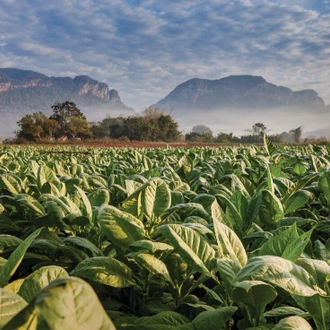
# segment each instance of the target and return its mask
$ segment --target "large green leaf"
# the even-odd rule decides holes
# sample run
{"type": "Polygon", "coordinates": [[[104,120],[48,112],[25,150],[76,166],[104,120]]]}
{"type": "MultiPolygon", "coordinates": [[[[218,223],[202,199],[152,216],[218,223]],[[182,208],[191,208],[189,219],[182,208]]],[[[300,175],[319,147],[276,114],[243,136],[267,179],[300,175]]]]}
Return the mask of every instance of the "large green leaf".
{"type": "Polygon", "coordinates": [[[283,319],[273,328],[271,329],[276,330],[311,330],[313,329],[309,323],[303,318],[299,316],[291,316],[283,319]]]}
{"type": "Polygon", "coordinates": [[[306,270],[290,261],[280,257],[266,255],[268,256],[260,256],[251,258],[245,266],[238,273],[234,279],[234,281],[239,282],[246,280],[258,280],[270,283],[276,286],[278,286],[290,293],[303,296],[312,296],[320,293],[325,294],[325,292],[319,288],[317,286],[315,281],[306,270]]]}
{"type": "MultiPolygon", "coordinates": [[[[230,199],[223,195],[217,195],[217,196],[226,206],[226,210],[225,214],[232,228],[240,230],[243,225],[243,220],[241,215],[239,211],[233,203],[232,202],[230,197],[230,199]]],[[[220,217],[222,218],[224,222],[223,215],[220,217]]]]}
{"type": "Polygon", "coordinates": [[[273,194],[275,193],[275,187],[272,176],[269,166],[269,164],[267,164],[267,171],[266,169],[267,175],[267,186],[269,191],[273,194]]]}
{"type": "Polygon", "coordinates": [[[290,228],[278,233],[276,236],[269,239],[262,245],[259,251],[259,255],[274,255],[282,257],[289,260],[294,261],[301,256],[310,239],[312,231],[306,232],[299,236],[295,223],[290,228]]]}
{"type": "Polygon", "coordinates": [[[246,252],[242,243],[234,231],[227,226],[223,223],[221,218],[219,218],[219,213],[214,211],[213,206],[211,210],[214,228],[214,230],[218,246],[218,249],[220,254],[220,258],[228,258],[238,263],[241,267],[245,265],[247,261],[247,256],[246,252]]]}
{"type": "Polygon", "coordinates": [[[40,291],[54,280],[61,277],[68,277],[68,273],[63,268],[58,266],[51,265],[49,266],[42,267],[35,271],[26,278],[24,280],[19,289],[18,294],[28,302],[35,298],[40,292],[40,291]]]}
{"type": "Polygon", "coordinates": [[[234,284],[234,279],[237,274],[241,268],[241,265],[235,261],[231,260],[232,259],[220,258],[222,259],[217,259],[217,270],[219,273],[223,284],[228,294],[231,294],[234,284]]]}
{"type": "Polygon", "coordinates": [[[238,308],[233,306],[228,306],[230,307],[222,307],[214,310],[201,312],[198,316],[196,316],[192,322],[196,330],[215,329],[222,329],[225,324],[231,319],[233,314],[235,313],[238,308]]]}
{"type": "Polygon", "coordinates": [[[133,277],[133,272],[128,266],[121,262],[113,258],[109,257],[92,257],[94,258],[89,258],[82,261],[76,266],[70,274],[88,279],[109,286],[121,288],[130,286],[135,285],[133,277]]]}
{"type": "Polygon", "coordinates": [[[162,216],[163,219],[170,219],[181,220],[187,217],[192,215],[196,215],[201,217],[207,221],[208,221],[210,217],[202,205],[198,203],[194,203],[190,202],[190,203],[177,204],[167,209],[162,216]]]}
{"type": "Polygon", "coordinates": [[[13,251],[3,267],[2,268],[0,274],[0,287],[4,287],[8,282],[19,266],[24,257],[25,254],[27,250],[33,241],[40,233],[42,229],[41,227],[40,229],[39,229],[35,231],[30,235],[13,251]]]}
{"type": "Polygon", "coordinates": [[[233,290],[232,295],[234,301],[239,305],[242,303],[248,307],[249,311],[254,319],[256,319],[256,323],[259,324],[259,321],[262,316],[265,309],[266,305],[272,301],[276,298],[277,294],[276,290],[270,285],[262,281],[253,280],[249,281],[243,281],[236,284],[233,290]]]}
{"type": "Polygon", "coordinates": [[[126,212],[131,214],[134,216],[139,217],[142,213],[142,204],[141,202],[142,192],[149,184],[149,182],[147,182],[138,188],[123,201],[122,205],[122,209],[126,212]]]}
{"type": "Polygon", "coordinates": [[[100,206],[103,204],[109,204],[110,200],[110,194],[109,190],[100,188],[92,192],[88,195],[88,199],[89,199],[92,206],[100,206]]]}
{"type": "Polygon", "coordinates": [[[214,250],[205,238],[204,238],[194,230],[185,226],[176,224],[158,226],[158,230],[163,236],[169,244],[173,246],[176,252],[180,254],[190,267],[192,272],[199,271],[210,276],[212,276],[210,272],[215,265],[215,252],[214,250]]]}
{"type": "Polygon", "coordinates": [[[324,297],[317,294],[313,296],[303,296],[293,295],[293,297],[298,304],[303,308],[312,316],[316,326],[317,330],[328,330],[330,323],[330,297],[328,296],[324,297]]]}
{"type": "Polygon", "coordinates": [[[53,183],[54,182],[59,181],[59,180],[53,170],[48,167],[49,166],[44,165],[40,165],[38,169],[37,176],[37,184],[40,192],[42,190],[42,186],[46,183],[49,182],[53,183]]]}
{"type": "Polygon", "coordinates": [[[330,172],[323,172],[321,176],[318,181],[318,186],[319,190],[323,193],[327,201],[329,207],[330,205],[330,172]]]}
{"type": "Polygon", "coordinates": [[[283,203],[284,214],[286,215],[295,211],[305,205],[308,201],[311,196],[311,193],[305,190],[299,190],[293,194],[285,203],[283,203]]]}
{"type": "Polygon", "coordinates": [[[171,330],[195,330],[195,327],[190,322],[188,318],[176,312],[170,311],[165,311],[157,314],[153,316],[141,317],[135,321],[135,325],[141,329],[152,330],[164,330],[162,329],[171,330]]]}
{"type": "Polygon", "coordinates": [[[115,330],[114,325],[107,315],[91,286],[79,278],[72,277],[58,279],[54,281],[41,291],[37,297],[30,302],[28,306],[23,309],[6,324],[3,330],[23,329],[36,330],[78,330],[95,330],[115,330]]]}
{"type": "MultiPolygon", "coordinates": [[[[74,209],[71,208],[67,203],[67,197],[65,202],[63,199],[57,196],[50,194],[44,194],[40,196],[39,201],[43,203],[46,203],[51,202],[55,203],[61,208],[64,213],[65,214],[76,213],[77,211],[77,215],[81,215],[81,213],[78,207],[72,202],[70,203],[74,204],[74,209]]],[[[54,208],[52,207],[51,207],[52,209],[54,208]]],[[[55,212],[58,213],[58,211],[55,212]]],[[[55,217],[58,218],[58,216],[55,217]]]]}
{"type": "Polygon", "coordinates": [[[16,246],[18,246],[22,241],[23,240],[19,238],[11,235],[1,234],[0,235],[0,252],[1,252],[6,248],[16,246]]]}
{"type": "Polygon", "coordinates": [[[137,251],[143,250],[147,251],[153,254],[157,251],[168,251],[173,250],[173,247],[171,245],[164,243],[160,242],[156,242],[149,240],[140,240],[131,244],[130,249],[134,251],[139,250],[137,251]]]}
{"type": "Polygon", "coordinates": [[[322,260],[319,260],[307,258],[299,258],[295,263],[300,266],[302,267],[313,277],[317,284],[320,288],[324,288],[325,285],[327,280],[327,276],[329,276],[330,272],[330,264],[322,260]]]}
{"type": "Polygon", "coordinates": [[[309,314],[305,311],[303,309],[288,305],[280,305],[282,306],[272,308],[272,309],[265,312],[263,316],[273,318],[278,317],[293,316],[295,315],[305,317],[309,317],[309,314]]]}
{"type": "Polygon", "coordinates": [[[288,199],[294,194],[305,187],[306,185],[311,183],[316,180],[319,176],[319,173],[312,173],[304,176],[294,183],[290,182],[289,188],[287,189],[281,199],[282,203],[285,204],[288,199]]]}
{"type": "Polygon", "coordinates": [[[86,216],[87,218],[91,220],[93,215],[92,206],[89,199],[88,198],[83,190],[77,186],[75,186],[76,190],[76,194],[78,194],[81,200],[81,205],[80,210],[81,208],[82,215],[86,216]]]}
{"type": "Polygon", "coordinates": [[[20,204],[31,210],[38,216],[43,215],[45,214],[45,210],[42,204],[37,200],[33,197],[27,194],[25,194],[21,193],[14,196],[15,200],[20,204]]]}
{"type": "Polygon", "coordinates": [[[3,329],[4,325],[10,321],[13,317],[25,307],[27,306],[27,302],[20,296],[6,289],[2,288],[0,288],[0,329],[3,329]]]}
{"type": "Polygon", "coordinates": [[[134,243],[134,242],[145,238],[144,233],[144,227],[140,220],[129,214],[123,212],[116,208],[112,206],[106,205],[102,205],[98,210],[97,219],[100,224],[105,235],[119,248],[123,250],[126,250],[130,244],[134,243]]]}
{"type": "Polygon", "coordinates": [[[272,141],[268,136],[268,135],[264,133],[263,137],[264,145],[265,148],[268,155],[269,156],[271,156],[275,154],[276,150],[276,148],[272,141]]]}
{"type": "Polygon", "coordinates": [[[168,270],[164,262],[152,255],[153,254],[142,253],[136,252],[138,253],[130,253],[128,256],[134,259],[135,263],[136,262],[142,267],[146,268],[151,274],[156,275],[160,275],[164,277],[168,282],[172,282],[169,271],[168,270]]]}
{"type": "Polygon", "coordinates": [[[21,186],[19,182],[12,176],[9,174],[1,174],[0,177],[0,189],[4,189],[8,191],[10,194],[15,195],[21,192],[21,186]]]}
{"type": "Polygon", "coordinates": [[[249,202],[245,221],[244,222],[244,228],[249,229],[252,223],[255,222],[257,217],[258,217],[260,209],[262,202],[262,194],[260,193],[255,193],[249,202]]]}
{"type": "Polygon", "coordinates": [[[149,184],[144,187],[146,188],[142,191],[141,202],[142,208],[142,212],[149,218],[153,219],[161,216],[164,211],[170,207],[171,203],[171,194],[169,189],[167,185],[164,181],[159,178],[154,178],[149,181],[149,184]]]}
{"type": "Polygon", "coordinates": [[[76,246],[81,249],[82,248],[86,250],[88,255],[91,257],[98,256],[103,256],[103,254],[101,250],[97,247],[90,241],[87,238],[75,236],[69,236],[71,237],[67,237],[62,240],[62,244],[76,246]]]}
{"type": "Polygon", "coordinates": [[[284,216],[283,206],[282,206],[281,202],[275,194],[268,190],[263,190],[262,193],[262,200],[259,211],[259,217],[262,223],[269,225],[272,228],[276,227],[276,224],[280,222],[284,216]]]}

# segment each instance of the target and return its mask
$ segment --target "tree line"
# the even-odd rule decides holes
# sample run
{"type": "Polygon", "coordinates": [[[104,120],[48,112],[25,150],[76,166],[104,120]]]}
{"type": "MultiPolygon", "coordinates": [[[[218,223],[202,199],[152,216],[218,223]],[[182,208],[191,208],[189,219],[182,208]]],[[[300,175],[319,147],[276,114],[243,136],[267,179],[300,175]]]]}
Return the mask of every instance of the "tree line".
{"type": "Polygon", "coordinates": [[[17,138],[29,141],[43,141],[53,139],[59,140],[68,139],[82,139],[101,138],[108,137],[116,139],[123,139],[141,141],[163,141],[168,142],[177,140],[180,134],[178,130],[178,123],[175,122],[171,115],[164,114],[162,110],[150,107],[145,109],[141,115],[112,118],[108,116],[98,123],[89,123],[84,115],[74,102],[67,101],[63,103],[58,102],[52,106],[53,114],[48,117],[42,112],[37,112],[25,115],[22,119],[17,122],[20,129],[16,132],[17,138]]]}
{"type": "MultiPolygon", "coordinates": [[[[17,122],[20,129],[15,133],[19,140],[23,140],[36,142],[38,141],[76,139],[98,139],[108,137],[114,139],[142,141],[161,141],[168,142],[177,141],[182,134],[178,129],[178,123],[174,121],[171,115],[165,114],[164,111],[158,108],[148,107],[139,115],[127,117],[119,117],[113,118],[108,115],[101,122],[88,122],[85,116],[76,105],[74,102],[67,101],[63,103],[57,102],[52,107],[53,112],[51,116],[47,117],[43,112],[37,112],[25,115],[22,119],[17,122]]],[[[231,133],[225,133],[221,132],[214,137],[212,130],[204,125],[198,125],[193,127],[191,132],[186,134],[183,138],[187,141],[191,142],[214,143],[262,143],[263,139],[263,135],[267,132],[267,127],[262,123],[258,122],[253,125],[251,129],[247,129],[248,134],[238,137],[231,133]]],[[[302,132],[301,126],[290,131],[268,136],[274,143],[300,143],[302,132]]]]}
{"type": "MultiPolygon", "coordinates": [[[[263,136],[267,131],[267,127],[262,123],[258,122],[253,125],[251,129],[245,129],[250,134],[243,135],[239,137],[234,135],[233,133],[228,133],[220,132],[215,136],[210,128],[204,125],[198,125],[193,127],[191,132],[185,135],[185,140],[193,142],[197,142],[210,143],[214,142],[217,143],[263,143],[263,136]]],[[[301,126],[287,132],[283,132],[279,134],[268,135],[271,140],[276,143],[299,143],[301,140],[302,130],[301,126]]]]}

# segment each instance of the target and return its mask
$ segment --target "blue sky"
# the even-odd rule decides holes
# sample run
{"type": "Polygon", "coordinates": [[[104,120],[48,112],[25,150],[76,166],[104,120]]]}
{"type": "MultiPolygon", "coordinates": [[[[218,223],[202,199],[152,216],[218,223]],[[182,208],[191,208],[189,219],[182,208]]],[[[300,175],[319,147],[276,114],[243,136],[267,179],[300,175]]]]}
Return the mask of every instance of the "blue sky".
{"type": "Polygon", "coordinates": [[[66,76],[87,75],[108,84],[110,88],[117,89],[124,103],[138,111],[162,99],[179,84],[191,78],[217,79],[234,74],[250,74],[263,76],[268,82],[286,86],[294,90],[315,89],[328,105],[330,101],[330,0],[238,0],[234,1],[220,0],[168,0],[164,1],[148,0],[0,0],[0,66],[34,70],[50,76],[66,76]]]}

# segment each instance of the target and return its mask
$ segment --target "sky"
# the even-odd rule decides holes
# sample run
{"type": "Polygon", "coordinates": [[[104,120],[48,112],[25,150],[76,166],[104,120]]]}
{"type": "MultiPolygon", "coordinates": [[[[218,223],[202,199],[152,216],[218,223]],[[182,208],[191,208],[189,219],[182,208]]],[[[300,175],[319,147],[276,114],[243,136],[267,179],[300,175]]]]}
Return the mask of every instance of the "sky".
{"type": "Polygon", "coordinates": [[[234,1],[220,0],[58,0],[51,1],[36,0],[0,0],[0,67],[11,67],[40,72],[50,76],[68,76],[87,75],[94,79],[107,83],[110,89],[115,88],[126,105],[140,111],[162,99],[178,85],[192,78],[218,79],[231,75],[248,74],[262,76],[269,82],[296,90],[313,89],[324,99],[326,104],[330,104],[330,0],[238,0],[234,1]]]}

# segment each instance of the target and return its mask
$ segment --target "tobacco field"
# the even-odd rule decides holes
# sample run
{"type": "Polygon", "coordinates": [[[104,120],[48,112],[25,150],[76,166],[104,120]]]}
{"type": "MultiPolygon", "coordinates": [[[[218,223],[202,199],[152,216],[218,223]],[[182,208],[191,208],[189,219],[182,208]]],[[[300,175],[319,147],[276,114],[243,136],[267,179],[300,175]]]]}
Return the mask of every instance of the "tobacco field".
{"type": "Polygon", "coordinates": [[[75,146],[0,146],[0,329],[58,330],[85,329],[189,330],[222,329],[330,329],[330,217],[330,146],[274,146],[265,134],[264,146],[129,148],[111,148],[75,146]]]}

